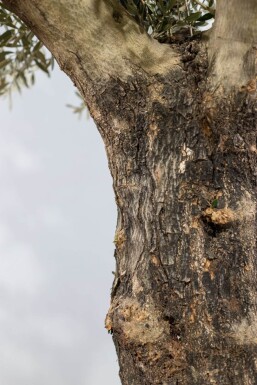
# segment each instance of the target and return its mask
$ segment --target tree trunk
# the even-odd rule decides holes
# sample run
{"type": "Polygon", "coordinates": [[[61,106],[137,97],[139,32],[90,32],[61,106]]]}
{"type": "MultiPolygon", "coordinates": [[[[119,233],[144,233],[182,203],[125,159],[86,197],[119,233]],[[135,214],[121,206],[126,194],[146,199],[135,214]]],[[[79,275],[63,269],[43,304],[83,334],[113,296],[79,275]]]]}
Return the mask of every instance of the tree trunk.
{"type": "MultiPolygon", "coordinates": [[[[118,107],[123,130],[112,136],[110,126],[106,143],[110,167],[114,180],[114,187],[118,209],[118,224],[115,238],[116,248],[117,273],[112,295],[112,304],[106,321],[107,327],[112,330],[120,364],[122,385],[176,384],[185,385],[199,384],[236,385],[256,384],[257,372],[256,261],[256,119],[255,102],[251,95],[244,91],[227,95],[225,99],[217,99],[206,90],[206,58],[197,41],[182,45],[184,68],[171,78],[159,78],[142,82],[142,77],[134,81],[135,89],[124,89],[124,97],[118,107]],[[131,103],[137,89],[136,103],[131,110],[131,103]]],[[[107,111],[109,102],[104,99],[107,111]]]]}
{"type": "MultiPolygon", "coordinates": [[[[95,9],[91,0],[75,1],[72,7],[70,1],[62,1],[62,7],[49,0],[20,2],[11,0],[11,8],[24,19],[52,51],[61,65],[83,94],[105,143],[118,209],[118,220],[115,238],[117,270],[113,286],[111,306],[106,319],[106,328],[112,332],[119,360],[122,385],[255,385],[257,380],[257,336],[256,285],[257,260],[256,243],[256,90],[253,42],[256,26],[240,32],[244,42],[235,42],[233,55],[221,42],[223,34],[233,42],[231,31],[223,26],[229,9],[223,0],[216,14],[222,13],[211,37],[208,60],[206,44],[194,38],[172,47],[161,46],[142,33],[113,0],[95,1],[95,9]],[[105,33],[98,49],[93,46],[96,14],[108,20],[105,33]],[[87,39],[82,31],[74,30],[75,22],[82,26],[82,20],[91,32],[87,39]],[[89,24],[72,11],[84,5],[89,24]],[[123,32],[128,24],[131,47],[130,52],[123,32]],[[109,52],[113,47],[115,38],[121,51],[109,52]]],[[[241,13],[244,25],[250,15],[241,13]]],[[[238,0],[233,0],[240,13],[238,0]]],[[[248,0],[257,13],[253,0],[248,0]]]]}

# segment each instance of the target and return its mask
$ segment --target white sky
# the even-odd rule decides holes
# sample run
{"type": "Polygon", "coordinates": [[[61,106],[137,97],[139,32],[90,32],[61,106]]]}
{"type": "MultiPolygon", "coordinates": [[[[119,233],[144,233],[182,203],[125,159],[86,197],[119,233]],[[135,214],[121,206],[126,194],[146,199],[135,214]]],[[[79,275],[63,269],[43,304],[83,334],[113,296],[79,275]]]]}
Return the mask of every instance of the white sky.
{"type": "Polygon", "coordinates": [[[79,102],[74,96],[74,89],[71,83],[59,70],[55,70],[51,79],[38,73],[36,85],[32,90],[24,90],[22,96],[15,95],[11,112],[7,100],[0,99],[1,120],[0,125],[0,381],[2,385],[119,385],[117,358],[111,338],[103,327],[105,315],[108,309],[114,268],[113,245],[116,217],[112,184],[101,139],[93,123],[85,119],[79,120],[65,104],[79,102]]]}

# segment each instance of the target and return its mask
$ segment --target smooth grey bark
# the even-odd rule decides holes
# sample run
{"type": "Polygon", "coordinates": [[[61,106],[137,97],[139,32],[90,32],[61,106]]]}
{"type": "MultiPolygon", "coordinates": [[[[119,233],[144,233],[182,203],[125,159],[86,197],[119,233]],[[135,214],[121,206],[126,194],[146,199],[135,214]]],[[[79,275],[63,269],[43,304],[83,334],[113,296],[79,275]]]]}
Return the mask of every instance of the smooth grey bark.
{"type": "Polygon", "coordinates": [[[224,0],[217,1],[216,17],[213,30],[211,36],[211,42],[209,48],[209,59],[212,71],[211,76],[214,87],[218,85],[222,88],[240,87],[254,87],[255,80],[255,62],[257,46],[257,24],[256,20],[257,10],[257,2],[254,0],[249,0],[245,1],[237,0],[228,1],[224,0]]]}
{"type": "Polygon", "coordinates": [[[6,4],[23,19],[55,55],[62,68],[75,83],[84,96],[105,143],[118,209],[118,220],[115,238],[117,269],[112,292],[112,302],[106,321],[107,330],[112,331],[120,365],[120,374],[123,385],[204,385],[213,384],[255,385],[257,376],[257,343],[256,280],[257,264],[256,241],[256,81],[254,42],[256,38],[256,3],[250,0],[241,3],[237,0],[218,2],[217,19],[209,42],[202,42],[198,39],[189,39],[177,46],[163,46],[152,40],[129,18],[116,1],[66,0],[59,1],[5,0],[6,4]]]}

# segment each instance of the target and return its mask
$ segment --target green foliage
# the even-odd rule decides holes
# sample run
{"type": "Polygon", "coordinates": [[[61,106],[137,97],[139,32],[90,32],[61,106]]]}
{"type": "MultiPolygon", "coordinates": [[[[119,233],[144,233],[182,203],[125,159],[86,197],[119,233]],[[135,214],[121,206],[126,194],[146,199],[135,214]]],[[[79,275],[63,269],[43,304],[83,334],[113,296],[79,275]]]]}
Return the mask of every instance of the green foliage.
{"type": "Polygon", "coordinates": [[[43,45],[19,18],[9,12],[1,2],[0,5],[0,95],[8,94],[10,95],[13,89],[20,91],[23,86],[29,87],[35,83],[35,71],[39,69],[49,75],[50,71],[53,67],[53,58],[47,52],[43,45]]]}
{"type": "Polygon", "coordinates": [[[67,107],[72,109],[72,112],[78,116],[78,118],[81,118],[84,112],[86,112],[87,119],[88,118],[90,117],[89,112],[81,95],[77,90],[75,93],[77,97],[78,98],[80,103],[77,105],[76,106],[71,104],[67,104],[67,107]]]}
{"type": "Polygon", "coordinates": [[[211,207],[213,208],[217,208],[218,206],[218,200],[216,197],[212,202],[211,207]]]}
{"type": "Polygon", "coordinates": [[[166,42],[171,40],[172,36],[179,32],[186,33],[192,35],[200,29],[202,29],[208,25],[207,21],[213,19],[215,14],[214,4],[214,0],[119,0],[127,10],[130,15],[134,17],[137,22],[151,35],[158,40],[162,42],[166,42]]]}

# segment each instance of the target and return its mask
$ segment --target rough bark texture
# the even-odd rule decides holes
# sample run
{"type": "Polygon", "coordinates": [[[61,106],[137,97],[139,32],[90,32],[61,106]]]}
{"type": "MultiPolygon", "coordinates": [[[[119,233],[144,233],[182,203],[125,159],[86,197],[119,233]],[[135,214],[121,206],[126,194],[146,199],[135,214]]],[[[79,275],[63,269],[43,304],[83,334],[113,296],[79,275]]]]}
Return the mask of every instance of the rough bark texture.
{"type": "MultiPolygon", "coordinates": [[[[184,61],[183,70],[162,78],[147,79],[137,78],[137,102],[132,111],[130,90],[125,90],[121,105],[124,130],[118,134],[109,132],[107,146],[119,213],[116,240],[117,275],[113,293],[112,307],[107,318],[107,326],[112,328],[120,362],[122,383],[127,385],[172,384],[217,384],[221,385],[256,384],[257,374],[256,325],[256,247],[255,241],[256,227],[255,219],[256,207],[256,107],[254,99],[244,91],[217,100],[206,90],[206,56],[200,50],[197,42],[191,42],[182,46],[184,61]]],[[[106,97],[104,102],[107,107],[109,102],[106,97]]]]}
{"type": "MultiPolygon", "coordinates": [[[[116,1],[95,2],[100,20],[108,19],[102,49],[92,47],[92,58],[88,52],[93,42],[100,38],[94,35],[94,21],[91,21],[90,38],[87,44],[84,31],[73,33],[75,22],[83,26],[77,10],[82,6],[85,20],[96,18],[93,2],[84,0],[72,2],[77,13],[73,14],[70,1],[17,1],[5,2],[22,17],[50,48],[63,68],[83,93],[105,143],[118,207],[118,220],[115,238],[117,269],[112,292],[112,302],[106,321],[107,330],[112,331],[120,365],[120,374],[123,385],[255,385],[257,380],[257,339],[256,282],[257,264],[256,241],[256,89],[252,30],[248,37],[242,32],[247,43],[245,64],[225,79],[221,70],[225,52],[218,38],[219,24],[216,25],[209,49],[209,61],[206,43],[193,39],[172,47],[161,47],[143,34],[121,10],[116,14],[116,1]],[[122,58],[108,53],[113,47],[113,27],[117,33],[117,43],[126,45],[126,36],[133,35],[132,53],[122,48],[122,58]],[[146,62],[140,43],[148,53],[146,62]],[[158,54],[165,58],[163,64],[158,58],[158,54]],[[111,66],[112,59],[117,61],[111,66]],[[43,29],[44,22],[48,29],[43,29]]],[[[226,18],[227,6],[220,1],[222,11],[226,18]]],[[[250,0],[246,4],[253,5],[252,11],[257,12],[254,3],[250,0]]],[[[237,59],[243,52],[239,50],[235,52],[237,59]]],[[[233,59],[227,55],[234,69],[233,59]]]]}

